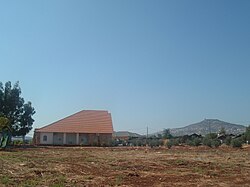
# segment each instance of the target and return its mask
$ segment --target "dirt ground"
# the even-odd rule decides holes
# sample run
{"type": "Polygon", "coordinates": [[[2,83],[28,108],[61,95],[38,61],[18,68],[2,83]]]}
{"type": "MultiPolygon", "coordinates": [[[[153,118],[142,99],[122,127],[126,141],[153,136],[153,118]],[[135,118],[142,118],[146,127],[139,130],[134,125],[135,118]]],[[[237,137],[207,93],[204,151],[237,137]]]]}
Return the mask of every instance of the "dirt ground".
{"type": "Polygon", "coordinates": [[[55,187],[62,186],[154,186],[158,187],[173,186],[233,186],[250,186],[250,146],[238,149],[223,146],[215,149],[206,147],[172,147],[171,149],[163,148],[146,148],[128,147],[106,148],[76,147],[48,147],[26,148],[14,148],[0,152],[0,186],[51,186],[55,187]]]}

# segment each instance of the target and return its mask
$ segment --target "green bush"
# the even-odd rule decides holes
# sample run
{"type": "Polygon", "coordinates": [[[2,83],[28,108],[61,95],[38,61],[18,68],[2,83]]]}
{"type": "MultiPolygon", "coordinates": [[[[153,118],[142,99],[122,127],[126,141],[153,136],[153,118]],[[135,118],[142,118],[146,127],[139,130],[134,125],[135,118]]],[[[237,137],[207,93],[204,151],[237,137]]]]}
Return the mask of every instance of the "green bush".
{"type": "Polygon", "coordinates": [[[14,140],[12,141],[13,145],[23,145],[23,141],[21,140],[14,140]]]}
{"type": "Polygon", "coordinates": [[[186,143],[187,145],[191,146],[195,146],[194,141],[191,140],[187,140],[186,143]]]}
{"type": "Polygon", "coordinates": [[[204,138],[202,143],[204,144],[202,145],[205,145],[209,147],[212,147],[212,140],[207,137],[204,138]]]}
{"type": "Polygon", "coordinates": [[[169,149],[173,146],[172,142],[170,141],[168,141],[166,145],[169,149]]]}
{"type": "Polygon", "coordinates": [[[231,145],[231,140],[233,139],[229,136],[227,136],[225,140],[225,144],[229,146],[231,145]]]}
{"type": "Polygon", "coordinates": [[[244,142],[247,142],[247,140],[249,144],[250,140],[250,127],[249,125],[246,129],[246,131],[243,136],[244,142]]]}
{"type": "Polygon", "coordinates": [[[221,144],[220,140],[216,139],[212,140],[211,144],[212,142],[212,147],[216,147],[216,148],[220,146],[221,144]]]}
{"type": "Polygon", "coordinates": [[[232,147],[237,148],[243,147],[242,146],[243,142],[241,138],[235,138],[237,139],[233,139],[231,142],[232,147]]]}
{"type": "Polygon", "coordinates": [[[217,134],[215,133],[209,133],[211,134],[207,134],[203,140],[203,145],[205,145],[209,147],[219,147],[221,145],[221,141],[217,139],[217,134]]]}
{"type": "Polygon", "coordinates": [[[163,141],[158,139],[149,139],[148,141],[148,145],[152,147],[158,147],[163,145],[163,141]]]}
{"type": "Polygon", "coordinates": [[[187,140],[186,143],[187,145],[192,146],[197,146],[201,145],[202,142],[200,138],[195,138],[192,140],[187,140]]]}
{"type": "Polygon", "coordinates": [[[216,139],[217,138],[217,134],[215,133],[210,133],[206,135],[205,138],[212,139],[216,139]]]}
{"type": "Polygon", "coordinates": [[[194,138],[193,142],[194,146],[198,146],[201,145],[202,141],[200,138],[194,138]]]}
{"type": "Polygon", "coordinates": [[[170,139],[167,143],[167,147],[170,148],[173,146],[178,146],[179,144],[179,139],[170,139]]]}

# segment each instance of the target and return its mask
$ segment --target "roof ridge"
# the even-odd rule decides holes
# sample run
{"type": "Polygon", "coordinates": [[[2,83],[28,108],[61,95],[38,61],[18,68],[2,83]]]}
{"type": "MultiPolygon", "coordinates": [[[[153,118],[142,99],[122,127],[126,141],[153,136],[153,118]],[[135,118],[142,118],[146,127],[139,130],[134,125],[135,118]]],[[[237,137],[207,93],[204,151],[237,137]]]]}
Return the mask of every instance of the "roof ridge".
{"type": "Polygon", "coordinates": [[[66,119],[67,119],[80,113],[85,112],[91,112],[92,111],[92,112],[96,111],[100,112],[99,111],[107,112],[107,114],[111,114],[106,110],[81,110],[81,111],[75,113],[61,119],[54,122],[52,122],[52,123],[40,128],[35,129],[37,130],[41,130],[50,126],[54,125],[54,124],[66,119]]]}

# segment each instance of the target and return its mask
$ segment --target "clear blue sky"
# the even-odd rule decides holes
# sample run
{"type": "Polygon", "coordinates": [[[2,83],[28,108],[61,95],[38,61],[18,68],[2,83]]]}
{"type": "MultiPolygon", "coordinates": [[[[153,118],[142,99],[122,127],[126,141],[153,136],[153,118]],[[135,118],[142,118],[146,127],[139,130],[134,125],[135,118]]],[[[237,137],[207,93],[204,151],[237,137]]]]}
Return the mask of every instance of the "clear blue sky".
{"type": "Polygon", "coordinates": [[[88,1],[54,0],[20,1],[0,1],[0,80],[4,83],[9,80],[13,83],[19,79],[23,98],[32,102],[36,110],[34,128],[41,127],[83,109],[105,109],[111,111],[115,130],[128,130],[142,133],[146,132],[147,125],[151,133],[166,128],[179,127],[203,120],[205,118],[216,118],[226,121],[245,125],[250,123],[250,1],[246,0],[237,1],[223,0],[170,0],[138,0],[88,1]]]}

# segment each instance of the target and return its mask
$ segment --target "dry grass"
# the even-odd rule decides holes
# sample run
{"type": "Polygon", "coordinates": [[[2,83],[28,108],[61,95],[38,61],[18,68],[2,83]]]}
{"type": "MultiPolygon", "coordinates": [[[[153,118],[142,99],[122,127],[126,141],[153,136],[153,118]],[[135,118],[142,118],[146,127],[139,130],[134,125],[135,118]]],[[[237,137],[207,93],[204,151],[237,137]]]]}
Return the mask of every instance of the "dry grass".
{"type": "Polygon", "coordinates": [[[38,148],[16,149],[0,152],[0,186],[50,186],[54,187],[63,186],[175,186],[250,186],[250,147],[239,149],[234,149],[227,147],[221,147],[217,149],[213,149],[204,147],[195,148],[187,147],[175,147],[171,149],[161,148],[156,149],[144,148],[94,148],[72,147],[42,147],[38,148]]]}

